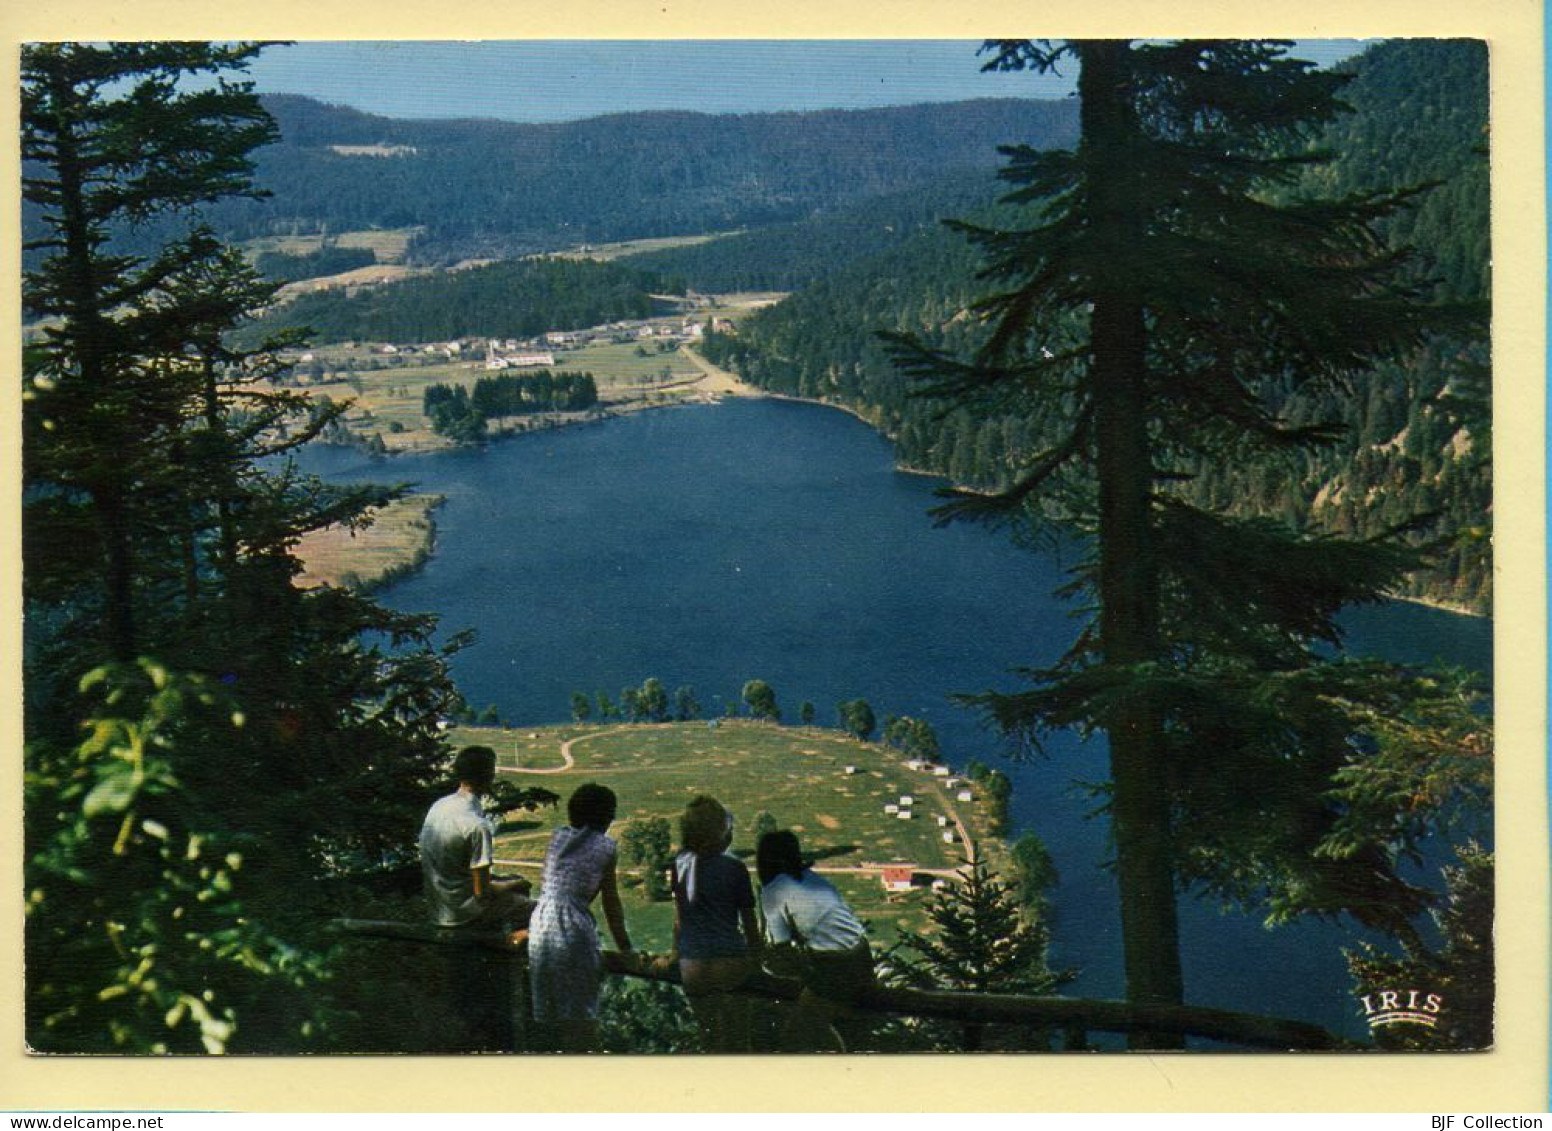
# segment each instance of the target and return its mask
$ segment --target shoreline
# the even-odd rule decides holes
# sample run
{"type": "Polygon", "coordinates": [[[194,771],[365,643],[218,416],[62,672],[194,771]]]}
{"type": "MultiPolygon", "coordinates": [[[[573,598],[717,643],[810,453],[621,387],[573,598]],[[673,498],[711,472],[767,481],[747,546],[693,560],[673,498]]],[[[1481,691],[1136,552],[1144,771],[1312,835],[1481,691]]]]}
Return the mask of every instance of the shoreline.
{"type": "MultiPolygon", "coordinates": [[[[861,411],[848,405],[818,398],[771,392],[745,382],[733,374],[716,366],[691,349],[686,348],[682,351],[703,371],[702,377],[692,381],[675,382],[665,388],[697,391],[694,396],[656,402],[630,400],[569,419],[547,419],[537,427],[503,430],[487,437],[487,442],[512,439],[533,433],[600,423],[640,412],[661,409],[716,405],[722,396],[746,399],[764,399],[822,407],[839,411],[866,425],[880,436],[892,442],[894,438],[861,411]],[[726,389],[696,390],[698,385],[718,379],[727,383],[726,389]]],[[[1492,615],[1433,598],[1413,595],[1387,594],[1386,599],[1418,605],[1454,615],[1492,621],[1492,615]]],[[[896,473],[940,480],[960,488],[943,472],[915,467],[895,460],[892,468],[896,473]]],[[[443,448],[390,450],[382,454],[388,457],[441,450],[454,451],[469,446],[455,443],[443,448]]],[[[339,446],[363,447],[364,443],[351,443],[339,446]]],[[[396,577],[386,581],[383,588],[400,579],[396,577]]],[[[434,542],[425,557],[435,552],[434,542]]]]}

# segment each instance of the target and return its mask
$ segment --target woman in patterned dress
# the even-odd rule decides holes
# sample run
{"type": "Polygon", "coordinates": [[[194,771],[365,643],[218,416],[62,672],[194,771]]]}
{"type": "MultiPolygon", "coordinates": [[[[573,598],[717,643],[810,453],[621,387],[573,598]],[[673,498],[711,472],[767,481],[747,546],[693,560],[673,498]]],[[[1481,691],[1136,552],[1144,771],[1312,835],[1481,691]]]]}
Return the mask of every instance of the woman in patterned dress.
{"type": "Polygon", "coordinates": [[[591,783],[579,787],[568,800],[568,825],[555,831],[548,847],[540,895],[530,923],[529,952],[534,1017],[560,1051],[586,1051],[594,1047],[601,968],[601,950],[596,923],[588,905],[601,894],[605,920],[618,950],[631,951],[616,879],[617,842],[606,834],[617,812],[616,794],[604,786],[591,783]]]}

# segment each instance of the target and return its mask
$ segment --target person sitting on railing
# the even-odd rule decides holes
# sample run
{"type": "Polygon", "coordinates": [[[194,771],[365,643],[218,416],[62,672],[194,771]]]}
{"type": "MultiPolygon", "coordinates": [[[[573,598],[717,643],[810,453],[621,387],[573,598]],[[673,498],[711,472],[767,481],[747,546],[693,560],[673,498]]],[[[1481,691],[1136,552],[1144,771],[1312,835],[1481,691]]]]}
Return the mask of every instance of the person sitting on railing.
{"type": "Polygon", "coordinates": [[[618,951],[631,952],[616,876],[617,842],[606,834],[616,815],[617,801],[612,789],[590,782],[578,788],[567,801],[568,825],[554,832],[547,851],[538,905],[533,915],[529,946],[534,1021],[547,1028],[546,1043],[566,1052],[586,1051],[594,1047],[602,961],[597,926],[589,907],[601,893],[605,919],[618,951]]]}
{"type": "Polygon", "coordinates": [[[532,885],[523,878],[503,879],[493,878],[494,830],[479,800],[494,785],[496,754],[489,746],[467,746],[456,755],[453,770],[459,782],[457,790],[434,803],[428,811],[418,841],[431,920],[438,926],[453,928],[482,927],[500,928],[518,935],[528,921],[533,905],[527,897],[532,885]]]}
{"type": "Polygon", "coordinates": [[[782,1030],[783,1051],[845,1051],[845,1044],[832,1024],[840,1006],[861,1001],[875,985],[873,958],[862,923],[833,886],[804,863],[798,837],[787,829],[765,833],[757,844],[756,865],[762,888],[762,909],[771,943],[796,945],[804,987],[798,1003],[782,1030]]]}
{"type": "Polygon", "coordinates": [[[675,859],[672,879],[675,904],[674,936],[683,987],[709,1051],[732,1052],[750,1051],[750,1001],[732,991],[742,985],[754,967],[749,955],[760,950],[762,940],[754,909],[754,897],[747,866],[726,851],[732,843],[733,817],[721,804],[708,796],[698,796],[689,803],[680,821],[683,849],[675,859]]]}

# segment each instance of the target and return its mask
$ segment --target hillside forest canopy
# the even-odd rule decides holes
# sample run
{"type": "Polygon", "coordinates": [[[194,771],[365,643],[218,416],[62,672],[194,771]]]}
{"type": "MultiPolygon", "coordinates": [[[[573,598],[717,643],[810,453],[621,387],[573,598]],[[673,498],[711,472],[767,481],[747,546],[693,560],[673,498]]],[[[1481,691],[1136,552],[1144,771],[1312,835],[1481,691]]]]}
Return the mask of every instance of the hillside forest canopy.
{"type": "MultiPolygon", "coordinates": [[[[1488,615],[1492,579],[1487,56],[1477,41],[1382,41],[1334,70],[1317,70],[1274,41],[989,41],[980,61],[991,70],[1076,70],[1079,96],[788,114],[632,114],[558,125],[390,120],[296,96],[259,96],[244,74],[267,45],[150,42],[29,44],[22,52],[25,349],[22,359],[27,1043],[38,1051],[80,1053],[338,1052],[380,1048],[371,977],[392,974],[382,951],[338,935],[336,919],[422,921],[416,838],[429,805],[453,789],[453,741],[549,724],[567,759],[577,735],[625,730],[683,760],[702,732],[795,756],[784,736],[823,735],[886,767],[952,759],[923,719],[888,716],[839,687],[833,712],[747,678],[721,732],[687,685],[577,690],[551,721],[476,714],[451,674],[467,638],[348,584],[303,585],[299,544],[317,532],[363,529],[408,486],[336,486],[287,458],[306,445],[348,436],[352,404],[311,394],[292,367],[312,349],[439,343],[446,356],[495,343],[609,326],[618,338],[673,314],[676,338],[630,340],[643,360],[723,367],[758,390],[846,407],[892,440],[899,465],[947,477],[936,520],[986,524],[1039,551],[1058,541],[1082,547],[1066,590],[1084,617],[1073,646],[1051,666],[1002,656],[1016,688],[960,696],[1021,757],[1063,732],[1104,742],[1106,778],[1088,785],[1114,845],[1111,872],[1057,877],[1036,830],[1010,828],[1008,775],[980,763],[960,768],[977,802],[967,824],[985,849],[916,906],[918,930],[872,941],[887,1018],[845,1033],[849,1049],[1038,1051],[1061,1045],[1056,1026],[979,1020],[976,996],[1060,997],[1073,972],[1052,966],[1054,883],[1117,885],[1127,1007],[1187,1018],[1178,902],[1205,895],[1281,924],[1316,919],[1349,929],[1355,995],[1422,978],[1461,1004],[1438,1028],[1376,1032],[1381,1046],[1480,1049],[1492,1043],[1492,846],[1468,834],[1491,825],[1492,711],[1478,680],[1461,671],[1345,655],[1342,610],[1404,595],[1488,615]],[[605,262],[589,255],[603,241],[695,236],[695,240],[605,262]],[[726,318],[680,314],[726,292],[779,292],[726,318]],[[908,1012],[953,994],[960,1021],[908,1012]]],[[[601,420],[609,383],[585,365],[549,361],[536,373],[462,359],[402,396],[445,441],[486,444],[490,420],[601,420]]],[[[689,1051],[700,1043],[677,987],[634,975],[607,991],[598,1044],[617,1052],[689,1051]]],[[[633,821],[621,846],[642,876],[629,905],[663,919],[677,897],[662,875],[675,830],[633,821]]],[[[545,821],[558,793],[504,779],[484,800],[492,821],[545,821]]],[[[1133,1048],[1182,1047],[1191,1028],[1127,1025],[1133,1048]]],[[[428,976],[405,1020],[440,1009],[449,983],[428,976]]]]}

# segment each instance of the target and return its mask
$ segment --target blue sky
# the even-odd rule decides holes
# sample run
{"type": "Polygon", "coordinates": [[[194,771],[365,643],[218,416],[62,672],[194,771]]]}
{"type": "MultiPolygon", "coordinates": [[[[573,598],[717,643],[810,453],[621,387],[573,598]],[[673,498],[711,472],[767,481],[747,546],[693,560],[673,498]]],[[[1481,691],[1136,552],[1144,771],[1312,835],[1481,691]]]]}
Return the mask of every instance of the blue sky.
{"type": "MultiPolygon", "coordinates": [[[[1072,75],[981,74],[976,41],[908,40],[884,41],[677,41],[307,42],[267,50],[250,72],[261,92],[301,94],[387,116],[421,118],[484,117],[533,122],[567,120],[632,110],[683,109],[720,113],[867,107],[990,97],[1060,97],[1072,91],[1072,75]]],[[[1354,41],[1302,41],[1295,53],[1325,65],[1358,51],[1354,41]]]]}

